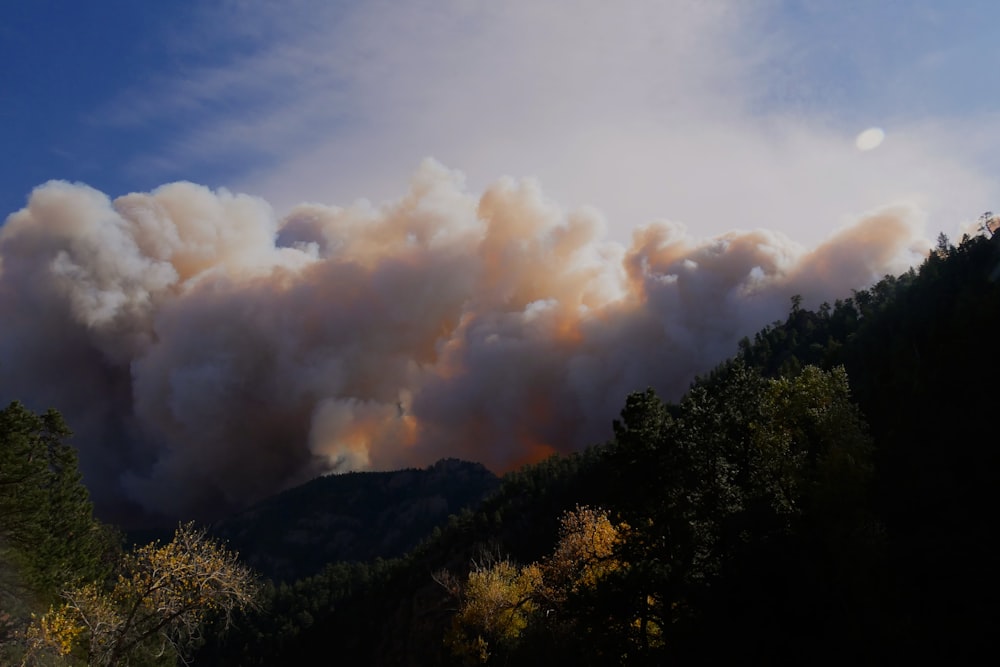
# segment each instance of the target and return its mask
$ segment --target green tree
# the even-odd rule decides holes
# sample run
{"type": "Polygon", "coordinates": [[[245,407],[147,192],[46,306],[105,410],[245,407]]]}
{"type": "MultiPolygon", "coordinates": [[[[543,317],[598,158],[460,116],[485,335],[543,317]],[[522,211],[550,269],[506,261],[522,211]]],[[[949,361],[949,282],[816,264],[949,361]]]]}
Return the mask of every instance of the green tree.
{"type": "MultiPolygon", "coordinates": [[[[31,613],[41,611],[57,599],[62,588],[87,580],[101,579],[108,573],[109,553],[116,547],[116,539],[112,532],[94,519],[88,493],[81,480],[74,449],[67,442],[71,434],[58,412],[52,410],[37,415],[17,401],[0,411],[0,617],[5,618],[5,632],[0,632],[0,644],[7,643],[7,650],[15,639],[21,638],[31,613]]],[[[12,660],[8,653],[3,659],[12,660]]]]}
{"type": "MultiPolygon", "coordinates": [[[[878,553],[878,527],[867,512],[871,443],[861,416],[851,399],[846,374],[842,368],[827,372],[809,365],[791,377],[769,380],[740,362],[732,362],[699,380],[677,406],[664,405],[650,392],[630,396],[620,422],[615,425],[616,440],[608,459],[613,471],[633,486],[624,485],[626,518],[631,527],[616,552],[627,567],[606,582],[601,603],[619,619],[600,625],[610,633],[600,640],[637,660],[659,661],[669,646],[673,656],[707,650],[703,632],[742,631],[779,617],[792,624],[801,616],[818,621],[800,632],[816,632],[820,619],[829,625],[822,608],[860,608],[869,601],[861,591],[871,584],[878,553]],[[641,618],[658,634],[635,633],[635,639],[624,641],[623,630],[633,631],[622,619],[641,618]],[[833,607],[834,589],[844,597],[833,607]]],[[[725,646],[707,644],[709,650],[726,650],[725,646]]]]}

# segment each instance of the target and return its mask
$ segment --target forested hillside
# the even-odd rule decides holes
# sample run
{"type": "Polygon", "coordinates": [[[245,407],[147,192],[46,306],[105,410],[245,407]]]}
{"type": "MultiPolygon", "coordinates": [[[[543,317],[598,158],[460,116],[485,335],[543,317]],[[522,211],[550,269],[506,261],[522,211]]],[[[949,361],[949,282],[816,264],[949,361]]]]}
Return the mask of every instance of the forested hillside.
{"type": "MultiPolygon", "coordinates": [[[[770,663],[774,664],[895,663],[919,657],[963,664],[988,647],[992,634],[992,578],[987,567],[996,465],[992,382],[1000,369],[991,345],[1000,329],[1000,240],[979,236],[952,247],[945,239],[922,266],[810,311],[794,298],[789,316],[741,342],[734,358],[703,376],[674,404],[645,389],[626,396],[611,439],[572,455],[555,457],[506,475],[484,501],[449,518],[406,554],[389,560],[374,539],[391,514],[425,509],[478,501],[491,476],[477,465],[447,461],[430,469],[315,481],[216,527],[219,533],[274,567],[260,591],[244,564],[193,526],[181,526],[173,541],[122,554],[114,533],[94,519],[58,414],[36,415],[15,403],[0,413],[0,573],[0,645],[8,661],[26,656],[37,664],[171,664],[181,656],[198,665],[313,665],[318,654],[351,665],[770,663]],[[225,572],[229,587],[188,594],[196,579],[177,577],[180,626],[149,613],[149,630],[123,625],[110,636],[85,623],[101,610],[150,610],[149,567],[177,573],[178,563],[225,572]],[[337,520],[333,508],[371,507],[351,521],[374,524],[357,550],[294,582],[280,579],[318,567],[337,520]],[[297,547],[282,536],[313,532],[297,547]]],[[[417,539],[401,532],[395,545],[417,539]]]]}
{"type": "Polygon", "coordinates": [[[463,513],[404,559],[365,566],[331,565],[322,575],[271,590],[266,614],[244,619],[243,630],[205,648],[202,664],[270,664],[300,660],[335,645],[338,659],[351,664],[545,664],[555,660],[584,664],[698,664],[720,660],[806,664],[853,662],[884,664],[920,655],[962,661],[987,644],[991,624],[986,563],[995,463],[991,382],[998,369],[991,346],[1000,325],[999,243],[981,235],[953,247],[944,240],[922,266],[811,312],[794,299],[790,315],[743,342],[735,358],[697,381],[679,404],[666,404],[648,390],[628,397],[612,441],[572,456],[557,457],[505,476],[500,491],[476,512],[463,513]]]}
{"type": "Polygon", "coordinates": [[[321,477],[266,500],[240,513],[211,525],[211,533],[237,550],[245,561],[263,575],[277,581],[291,581],[315,574],[331,561],[360,562],[401,556],[414,547],[437,526],[466,507],[476,505],[499,485],[498,478],[480,464],[444,459],[425,469],[410,469],[387,472],[355,472],[321,477]]]}
{"type": "Polygon", "coordinates": [[[937,249],[919,269],[897,277],[888,276],[871,288],[815,312],[795,309],[784,323],[766,329],[740,347],[742,359],[769,374],[794,372],[801,364],[844,365],[851,380],[853,394],[869,424],[876,446],[872,506],[889,534],[889,570],[899,620],[916,645],[935,648],[944,655],[981,645],[993,625],[985,591],[994,589],[989,582],[985,527],[993,524],[998,456],[996,444],[996,385],[1000,363],[995,348],[1000,326],[1000,238],[979,236],[952,247],[942,236],[937,249]]]}

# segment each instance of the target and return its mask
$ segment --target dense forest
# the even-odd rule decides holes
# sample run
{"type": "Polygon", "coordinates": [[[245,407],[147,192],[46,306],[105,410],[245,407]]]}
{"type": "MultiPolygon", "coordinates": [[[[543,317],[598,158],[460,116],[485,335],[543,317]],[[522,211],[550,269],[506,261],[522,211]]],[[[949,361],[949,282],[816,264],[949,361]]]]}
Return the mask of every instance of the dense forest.
{"type": "MultiPolygon", "coordinates": [[[[336,561],[307,576],[285,566],[260,582],[210,533],[181,525],[172,541],[123,552],[118,533],[94,520],[59,414],[36,415],[15,403],[0,413],[0,659],[11,664],[129,664],[264,665],[310,664],[320,654],[339,664],[377,665],[538,664],[699,664],[734,660],[774,664],[891,663],[919,656],[962,663],[983,652],[991,638],[993,586],[987,562],[996,462],[991,387],[999,366],[992,345],[1000,328],[1000,240],[985,234],[951,245],[945,238],[920,267],[810,311],[794,297],[788,317],[741,341],[734,357],[697,380],[676,404],[641,390],[626,397],[610,441],[506,474],[481,503],[471,486],[460,497],[473,503],[433,529],[403,556],[336,561]],[[147,627],[120,622],[109,635],[94,620],[101,609],[113,619],[140,615],[159,591],[178,611],[168,620],[150,613],[147,627]],[[170,585],[144,590],[152,571],[170,573],[170,585]],[[204,584],[196,575],[207,570],[225,574],[223,586],[204,584]]],[[[251,517],[266,530],[296,518],[262,510],[251,517]]]]}

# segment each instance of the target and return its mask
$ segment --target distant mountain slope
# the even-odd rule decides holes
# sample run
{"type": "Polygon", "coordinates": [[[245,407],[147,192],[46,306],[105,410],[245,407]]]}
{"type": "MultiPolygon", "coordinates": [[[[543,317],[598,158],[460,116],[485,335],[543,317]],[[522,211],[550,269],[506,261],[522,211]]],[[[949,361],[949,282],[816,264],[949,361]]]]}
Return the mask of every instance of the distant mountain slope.
{"type": "Polygon", "coordinates": [[[210,531],[240,553],[243,559],[263,574],[277,581],[289,581],[313,574],[332,561],[363,561],[400,556],[411,549],[449,517],[466,507],[477,505],[500,484],[498,478],[480,464],[445,458],[426,469],[411,469],[388,472],[360,472],[322,477],[268,499],[243,512],[214,524],[210,531]]]}

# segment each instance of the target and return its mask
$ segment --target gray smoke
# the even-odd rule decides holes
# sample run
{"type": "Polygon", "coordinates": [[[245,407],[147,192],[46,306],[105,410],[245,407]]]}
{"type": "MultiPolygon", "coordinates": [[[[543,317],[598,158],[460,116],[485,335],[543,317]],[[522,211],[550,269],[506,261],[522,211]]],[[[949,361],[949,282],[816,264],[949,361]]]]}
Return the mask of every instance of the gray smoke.
{"type": "Polygon", "coordinates": [[[913,264],[927,248],[912,210],[891,208],[864,218],[811,251],[778,234],[762,230],[733,232],[702,241],[674,222],[655,222],[635,231],[629,248],[607,240],[601,215],[592,210],[566,211],[544,197],[533,181],[500,180],[479,197],[465,190],[461,177],[430,160],[420,167],[405,197],[383,206],[300,205],[280,221],[263,200],[180,182],[113,200],[84,185],[51,182],[34,190],[26,208],[10,216],[0,232],[0,398],[61,410],[74,430],[86,479],[105,515],[128,505],[170,516],[213,516],[326,472],[425,465],[445,455],[477,460],[498,471],[605,440],[628,392],[648,386],[676,399],[696,375],[734,353],[737,339],[784,315],[794,293],[816,306],[913,264]]]}

